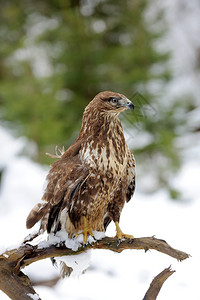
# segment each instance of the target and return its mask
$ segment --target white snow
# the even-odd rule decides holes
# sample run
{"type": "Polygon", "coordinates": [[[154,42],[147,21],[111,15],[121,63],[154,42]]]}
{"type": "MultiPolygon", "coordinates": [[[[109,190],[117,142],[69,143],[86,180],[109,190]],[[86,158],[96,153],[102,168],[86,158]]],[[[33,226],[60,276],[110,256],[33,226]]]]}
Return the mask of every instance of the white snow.
{"type": "MultiPolygon", "coordinates": [[[[65,230],[61,230],[56,233],[57,234],[51,233],[50,233],[46,239],[41,240],[38,244],[38,248],[40,249],[51,246],[52,245],[58,245],[64,242],[66,247],[73,250],[73,251],[77,251],[79,249],[78,248],[82,247],[83,241],[83,234],[79,233],[78,237],[73,238],[69,238],[68,235],[68,234],[65,230]]],[[[96,240],[101,240],[104,236],[105,238],[105,232],[93,231],[94,236],[96,240]]],[[[87,243],[91,244],[95,242],[95,241],[92,236],[88,236],[87,243]]],[[[34,242],[34,241],[30,243],[36,244],[34,242]]]]}
{"type": "Polygon", "coordinates": [[[28,293],[27,295],[32,299],[35,300],[39,300],[39,295],[35,293],[35,294],[28,293]]]}
{"type": "Polygon", "coordinates": [[[77,277],[81,275],[89,266],[91,261],[91,251],[89,250],[90,251],[86,251],[78,255],[74,255],[57,257],[56,260],[57,264],[64,262],[67,266],[72,268],[73,270],[70,276],[77,277]]]}
{"type": "Polygon", "coordinates": [[[10,256],[4,253],[3,255],[6,259],[7,258],[10,256]]]}
{"type": "MultiPolygon", "coordinates": [[[[72,238],[68,238],[68,234],[65,230],[61,230],[54,234],[52,233],[47,236],[44,240],[39,241],[38,246],[39,250],[40,249],[48,247],[52,245],[58,245],[58,246],[64,242],[65,246],[68,248],[74,250],[72,251],[77,251],[83,244],[83,234],[79,234],[78,237],[72,238]]],[[[70,276],[77,277],[79,276],[89,267],[91,259],[91,253],[90,251],[86,251],[82,253],[77,255],[64,256],[55,258],[57,266],[60,267],[62,262],[64,262],[67,266],[72,268],[73,270],[70,276]]],[[[94,236],[96,240],[101,240],[104,236],[105,238],[105,232],[93,231],[94,236]]],[[[87,243],[91,244],[95,242],[94,238],[92,236],[88,236],[87,243]]],[[[35,244],[34,240],[31,244],[35,244]]],[[[45,233],[44,236],[45,238],[45,233]]]]}

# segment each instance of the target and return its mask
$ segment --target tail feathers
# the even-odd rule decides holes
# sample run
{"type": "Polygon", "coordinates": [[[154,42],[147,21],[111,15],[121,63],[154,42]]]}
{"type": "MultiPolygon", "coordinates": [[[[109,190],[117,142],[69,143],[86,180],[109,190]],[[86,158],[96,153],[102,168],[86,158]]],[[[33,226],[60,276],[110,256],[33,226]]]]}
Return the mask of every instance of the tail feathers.
{"type": "Polygon", "coordinates": [[[50,207],[50,203],[49,202],[47,203],[38,203],[31,211],[28,216],[26,221],[26,225],[27,229],[29,229],[33,227],[38,221],[44,217],[44,216],[48,211],[50,207]]]}
{"type": "Polygon", "coordinates": [[[50,233],[53,226],[54,225],[55,225],[54,232],[58,231],[59,224],[60,222],[59,217],[61,208],[63,201],[62,199],[57,205],[55,205],[50,209],[48,217],[47,230],[48,233],[50,233]]]}

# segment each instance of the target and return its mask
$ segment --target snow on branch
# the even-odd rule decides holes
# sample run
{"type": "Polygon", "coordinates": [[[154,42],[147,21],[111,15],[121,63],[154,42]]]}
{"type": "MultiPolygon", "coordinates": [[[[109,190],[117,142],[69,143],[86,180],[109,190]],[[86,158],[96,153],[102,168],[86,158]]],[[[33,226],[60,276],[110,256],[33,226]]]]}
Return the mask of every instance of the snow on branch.
{"type": "MultiPolygon", "coordinates": [[[[34,246],[28,243],[22,244],[19,248],[7,251],[0,256],[0,289],[12,299],[17,300],[26,300],[30,299],[30,294],[35,295],[40,299],[38,295],[36,294],[28,277],[21,272],[21,269],[34,262],[47,258],[73,255],[77,255],[90,249],[105,249],[120,253],[124,250],[129,249],[143,249],[145,252],[151,249],[161,252],[181,261],[189,257],[187,253],[181,251],[173,248],[165,241],[154,237],[149,237],[135,238],[131,243],[129,239],[124,240],[118,245],[116,238],[106,237],[101,240],[99,240],[92,244],[88,244],[86,247],[80,246],[76,252],[68,248],[63,244],[50,245],[46,247],[38,247],[38,245],[34,246]]],[[[154,298],[143,298],[146,299],[156,299],[154,298]]]]}

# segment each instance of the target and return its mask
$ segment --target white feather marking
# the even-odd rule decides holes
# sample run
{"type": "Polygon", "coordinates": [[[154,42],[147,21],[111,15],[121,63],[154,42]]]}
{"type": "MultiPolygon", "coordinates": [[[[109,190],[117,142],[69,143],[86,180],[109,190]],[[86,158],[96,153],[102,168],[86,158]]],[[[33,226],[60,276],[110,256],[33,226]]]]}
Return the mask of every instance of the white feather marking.
{"type": "Polygon", "coordinates": [[[66,222],[68,217],[67,208],[64,208],[61,213],[60,216],[61,229],[63,229],[63,231],[66,227],[66,222]]]}

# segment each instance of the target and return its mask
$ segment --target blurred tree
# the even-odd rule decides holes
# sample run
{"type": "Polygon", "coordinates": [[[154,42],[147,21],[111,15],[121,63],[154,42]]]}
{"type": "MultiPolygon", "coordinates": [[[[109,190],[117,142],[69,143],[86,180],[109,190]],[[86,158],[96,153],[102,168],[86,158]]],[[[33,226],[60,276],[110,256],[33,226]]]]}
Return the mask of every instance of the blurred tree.
{"type": "MultiPolygon", "coordinates": [[[[132,132],[141,125],[140,131],[148,133],[148,138],[145,145],[137,146],[135,150],[137,158],[154,164],[157,181],[166,185],[167,181],[166,173],[180,162],[174,142],[175,137],[177,136],[176,129],[180,122],[176,120],[174,112],[161,109],[162,105],[150,90],[149,85],[152,81],[162,83],[170,79],[170,73],[166,65],[169,55],[168,53],[159,53],[155,50],[154,43],[163,33],[163,29],[156,33],[151,33],[144,17],[144,13],[147,7],[147,0],[103,0],[78,0],[74,1],[58,0],[26,0],[2,0],[0,14],[0,35],[1,39],[0,56],[0,100],[1,110],[0,117],[8,126],[15,127],[18,134],[26,135],[30,140],[35,141],[38,147],[37,161],[49,163],[49,159],[44,156],[45,151],[53,152],[55,145],[62,145],[69,146],[77,135],[80,128],[82,114],[85,106],[101,90],[111,90],[123,93],[133,100],[136,105],[135,115],[128,115],[126,126],[130,134],[128,139],[132,139],[132,132]],[[144,117],[145,107],[149,107],[154,113],[152,117],[144,117]],[[158,65],[160,72],[153,72],[152,69],[158,65]],[[137,90],[140,94],[136,95],[137,90]]],[[[157,189],[157,184],[153,187],[157,189]]],[[[148,166],[145,162],[144,167],[148,166]]],[[[134,140],[132,144],[134,149],[134,140]]]]}

